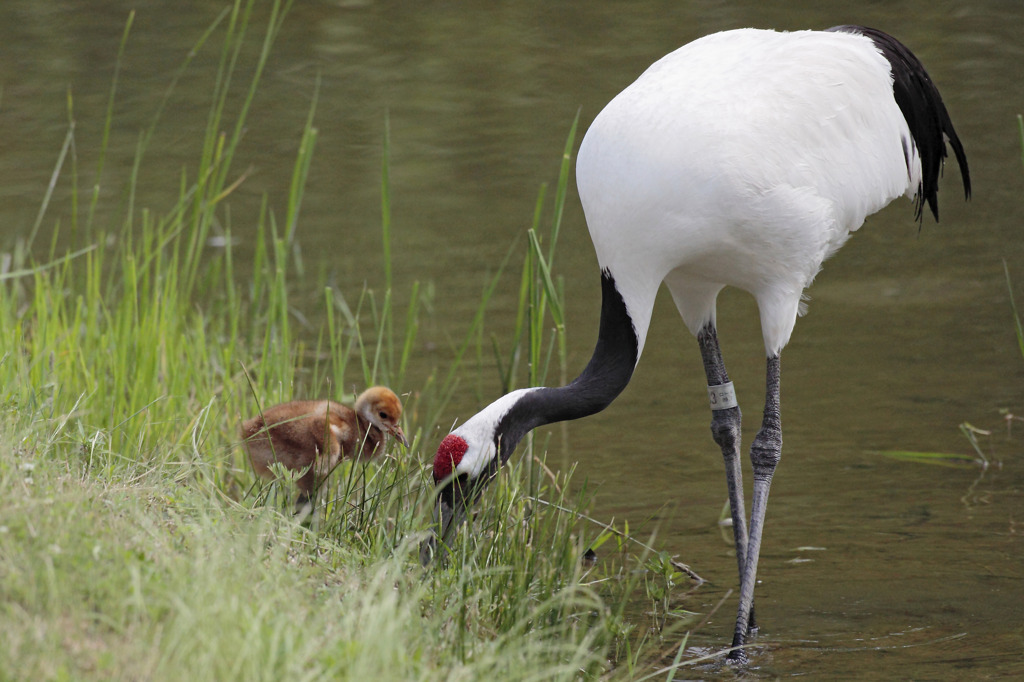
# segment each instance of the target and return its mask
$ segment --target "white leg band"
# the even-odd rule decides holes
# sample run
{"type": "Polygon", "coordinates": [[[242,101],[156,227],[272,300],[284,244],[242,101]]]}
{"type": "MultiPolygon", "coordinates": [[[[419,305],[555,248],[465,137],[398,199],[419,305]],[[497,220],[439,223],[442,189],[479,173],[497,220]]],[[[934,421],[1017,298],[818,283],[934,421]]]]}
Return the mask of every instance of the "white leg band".
{"type": "Polygon", "coordinates": [[[724,410],[739,406],[732,381],[728,383],[714,386],[708,386],[708,394],[711,410],[724,410]]]}

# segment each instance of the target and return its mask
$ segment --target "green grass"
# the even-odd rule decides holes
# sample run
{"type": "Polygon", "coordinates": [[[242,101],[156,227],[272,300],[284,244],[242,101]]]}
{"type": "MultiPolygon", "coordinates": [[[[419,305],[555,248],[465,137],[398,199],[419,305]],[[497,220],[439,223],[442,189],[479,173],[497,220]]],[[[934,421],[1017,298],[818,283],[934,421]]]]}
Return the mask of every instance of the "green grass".
{"type": "Polygon", "coordinates": [[[601,670],[602,627],[588,627],[588,620],[599,624],[604,607],[593,591],[579,584],[578,575],[563,576],[560,586],[533,584],[542,570],[517,566],[424,575],[416,569],[415,543],[401,542],[389,553],[371,556],[363,549],[302,528],[273,509],[226,504],[214,492],[177,484],[156,472],[130,481],[104,481],[49,464],[25,470],[31,460],[23,457],[18,467],[4,466],[1,483],[6,500],[2,532],[5,638],[0,657],[5,674],[17,679],[295,679],[351,676],[369,679],[476,678],[496,673],[519,679],[521,673],[570,678],[576,670],[601,670]]]}
{"type": "MultiPolygon", "coordinates": [[[[94,160],[76,138],[73,96],[68,97],[69,129],[35,221],[7,246],[11,264],[0,276],[0,574],[0,676],[4,679],[428,679],[632,677],[665,664],[677,666],[688,615],[675,609],[671,590],[688,580],[678,565],[622,531],[586,518],[587,494],[544,466],[541,447],[531,439],[494,486],[447,567],[421,568],[416,549],[429,522],[433,446],[424,436],[451,418],[446,406],[473,358],[494,352],[504,388],[565,379],[564,288],[553,266],[576,129],[572,125],[552,202],[542,187],[522,258],[518,321],[512,339],[499,339],[484,329],[489,300],[520,252],[517,244],[482,292],[475,318],[446,361],[413,386],[408,379],[429,287],[413,286],[401,311],[392,295],[388,124],[382,140],[382,287],[346,293],[309,280],[296,245],[303,194],[317,137],[315,96],[296,151],[289,196],[279,215],[265,198],[258,213],[250,262],[240,263],[232,245],[230,199],[246,176],[231,165],[287,6],[276,1],[262,32],[249,21],[254,2],[238,0],[198,39],[137,146],[135,161],[125,177],[110,177],[105,163],[117,91],[116,76],[94,160]],[[317,513],[305,524],[292,515],[288,482],[263,485],[253,475],[237,440],[238,419],[293,396],[350,399],[340,388],[386,383],[405,398],[409,453],[393,447],[375,463],[343,463],[327,481],[317,513]],[[216,48],[220,44],[205,136],[195,167],[182,169],[168,206],[140,206],[138,180],[160,117],[192,59],[216,48]],[[317,288],[323,292],[322,325],[297,332],[291,296],[317,288]],[[125,197],[112,217],[99,210],[105,193],[125,197]],[[602,561],[588,569],[579,558],[588,547],[601,547],[602,561]],[[253,41],[261,46],[252,65],[241,56],[253,41]],[[521,378],[520,358],[528,359],[528,375],[521,378]]],[[[131,39],[129,19],[120,49],[131,39]]]]}

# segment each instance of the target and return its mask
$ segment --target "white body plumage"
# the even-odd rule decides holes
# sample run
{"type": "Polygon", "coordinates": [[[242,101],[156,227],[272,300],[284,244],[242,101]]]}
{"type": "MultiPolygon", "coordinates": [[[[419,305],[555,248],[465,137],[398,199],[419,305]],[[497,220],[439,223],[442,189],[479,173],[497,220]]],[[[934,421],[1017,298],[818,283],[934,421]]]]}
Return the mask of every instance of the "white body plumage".
{"type": "Polygon", "coordinates": [[[715,318],[715,297],[725,285],[750,291],[758,302],[767,354],[777,354],[790,338],[804,291],[823,263],[865,219],[900,195],[914,196],[920,183],[921,165],[905,119],[893,96],[891,65],[867,36],[838,32],[805,31],[790,33],[748,29],[710,35],[684,46],[653,64],[601,112],[586,134],[577,159],[577,183],[600,266],[611,272],[630,312],[642,351],[656,290],[665,281],[684,320],[694,334],[715,318]],[[913,150],[909,165],[904,157],[904,149],[913,150]]]}

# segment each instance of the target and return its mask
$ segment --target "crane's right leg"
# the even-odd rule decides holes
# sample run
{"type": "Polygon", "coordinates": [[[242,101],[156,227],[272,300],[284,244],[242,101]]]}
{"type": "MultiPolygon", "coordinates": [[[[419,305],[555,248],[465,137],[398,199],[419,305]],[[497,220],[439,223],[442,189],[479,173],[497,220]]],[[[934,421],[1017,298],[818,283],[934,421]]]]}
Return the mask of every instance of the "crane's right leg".
{"type": "MultiPolygon", "coordinates": [[[[747,553],[748,537],[746,521],[740,452],[742,428],[741,413],[722,358],[715,327],[710,322],[700,332],[697,337],[706,374],[712,413],[711,429],[713,438],[722,451],[725,466],[732,523],[739,574],[742,580],[747,553]]],[[[748,623],[748,632],[757,630],[752,606],[748,623]]]]}

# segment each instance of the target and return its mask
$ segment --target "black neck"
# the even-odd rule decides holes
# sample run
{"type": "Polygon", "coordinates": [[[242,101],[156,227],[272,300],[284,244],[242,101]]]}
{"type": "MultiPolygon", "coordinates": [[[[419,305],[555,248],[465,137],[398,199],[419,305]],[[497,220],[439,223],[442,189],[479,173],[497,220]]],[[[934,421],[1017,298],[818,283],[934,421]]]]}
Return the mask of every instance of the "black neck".
{"type": "Polygon", "coordinates": [[[610,273],[606,269],[602,274],[602,307],[598,339],[591,359],[581,374],[568,385],[557,388],[542,388],[528,393],[511,408],[500,421],[496,430],[496,439],[503,464],[508,459],[521,439],[531,430],[541,425],[584,417],[603,410],[619,395],[629,382],[638,359],[638,343],[631,317],[610,273]]]}

